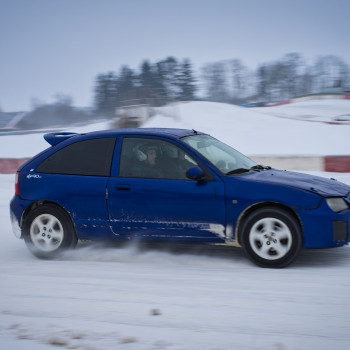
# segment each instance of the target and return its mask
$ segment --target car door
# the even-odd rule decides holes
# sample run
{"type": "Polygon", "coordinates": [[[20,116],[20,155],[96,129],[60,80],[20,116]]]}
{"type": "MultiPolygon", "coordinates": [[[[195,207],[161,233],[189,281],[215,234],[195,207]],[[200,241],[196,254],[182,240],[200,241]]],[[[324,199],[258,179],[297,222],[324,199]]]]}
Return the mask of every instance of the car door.
{"type": "Polygon", "coordinates": [[[177,240],[198,239],[206,241],[222,241],[225,237],[225,202],[224,185],[220,178],[208,172],[207,180],[203,181],[190,180],[186,176],[186,169],[200,164],[194,157],[173,141],[155,138],[139,137],[125,137],[120,142],[120,165],[118,175],[110,178],[108,184],[108,203],[110,222],[113,232],[118,235],[139,236],[154,238],[164,237],[177,240]]]}

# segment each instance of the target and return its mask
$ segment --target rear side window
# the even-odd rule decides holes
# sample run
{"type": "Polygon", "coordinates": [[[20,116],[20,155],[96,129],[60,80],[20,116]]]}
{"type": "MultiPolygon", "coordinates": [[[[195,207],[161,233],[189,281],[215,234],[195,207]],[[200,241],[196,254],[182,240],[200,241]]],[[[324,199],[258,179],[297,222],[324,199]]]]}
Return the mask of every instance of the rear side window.
{"type": "Polygon", "coordinates": [[[115,138],[101,138],[82,141],[69,145],[53,154],[46,159],[38,166],[37,171],[41,173],[79,175],[102,176],[109,176],[110,172],[115,143],[115,138]]]}

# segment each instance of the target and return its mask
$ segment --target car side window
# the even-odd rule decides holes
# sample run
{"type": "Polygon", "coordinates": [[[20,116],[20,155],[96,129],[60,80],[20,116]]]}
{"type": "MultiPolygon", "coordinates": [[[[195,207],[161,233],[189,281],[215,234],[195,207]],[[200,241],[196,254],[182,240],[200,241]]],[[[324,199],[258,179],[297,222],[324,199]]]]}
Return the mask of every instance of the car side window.
{"type": "Polygon", "coordinates": [[[37,171],[41,173],[78,175],[101,176],[110,176],[111,166],[115,143],[116,138],[101,138],[82,141],[71,144],[59,150],[47,158],[38,166],[37,171]]]}
{"type": "Polygon", "coordinates": [[[123,177],[146,178],[172,179],[179,180],[188,180],[186,173],[188,169],[198,164],[190,155],[181,148],[170,142],[158,139],[144,138],[124,138],[121,151],[120,160],[119,176],[123,177]]]}

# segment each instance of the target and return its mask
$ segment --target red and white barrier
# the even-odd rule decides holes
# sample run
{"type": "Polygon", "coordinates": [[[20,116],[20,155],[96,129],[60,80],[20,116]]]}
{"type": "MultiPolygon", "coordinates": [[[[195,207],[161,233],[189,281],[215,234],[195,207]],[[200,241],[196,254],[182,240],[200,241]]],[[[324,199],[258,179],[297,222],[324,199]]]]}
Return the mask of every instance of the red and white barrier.
{"type": "Polygon", "coordinates": [[[274,107],[295,103],[302,102],[310,100],[320,100],[337,99],[341,99],[350,100],[350,95],[332,94],[322,94],[318,95],[312,95],[294,98],[292,99],[279,102],[269,105],[267,106],[270,107],[274,107]]]}
{"type": "Polygon", "coordinates": [[[350,156],[327,156],[325,157],[324,158],[324,171],[331,172],[343,172],[350,173],[350,156]]]}
{"type": "Polygon", "coordinates": [[[17,169],[24,163],[29,159],[27,158],[18,159],[0,158],[0,174],[12,174],[16,173],[17,169]]]}
{"type": "Polygon", "coordinates": [[[321,156],[317,157],[305,156],[268,156],[264,157],[260,156],[251,156],[251,158],[259,164],[268,165],[274,168],[286,170],[314,171],[338,172],[345,173],[350,173],[350,156],[343,155],[341,156],[321,156]]]}
{"type": "MultiPolygon", "coordinates": [[[[295,170],[307,170],[316,171],[337,172],[350,173],[350,156],[342,156],[309,157],[295,156],[296,157],[271,156],[267,157],[255,156],[250,157],[259,164],[268,165],[278,169],[295,170]]],[[[14,174],[20,166],[28,160],[27,158],[17,159],[0,158],[0,174],[14,174]]]]}

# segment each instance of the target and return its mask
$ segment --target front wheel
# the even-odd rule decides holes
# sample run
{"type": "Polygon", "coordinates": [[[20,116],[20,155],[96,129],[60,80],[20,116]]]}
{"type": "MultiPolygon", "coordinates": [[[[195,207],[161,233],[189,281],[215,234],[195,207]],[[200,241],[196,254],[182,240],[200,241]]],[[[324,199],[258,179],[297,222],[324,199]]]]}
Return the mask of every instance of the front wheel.
{"type": "Polygon", "coordinates": [[[43,205],[30,212],[25,220],[24,227],[24,239],[29,250],[37,257],[45,259],[49,259],[57,257],[63,250],[75,247],[77,240],[76,234],[72,223],[69,216],[61,209],[52,205],[43,205]]]}
{"type": "Polygon", "coordinates": [[[302,245],[301,231],[299,226],[295,219],[285,210],[278,208],[269,207],[257,210],[249,215],[243,226],[241,234],[241,242],[243,250],[250,259],[259,266],[264,267],[280,268],[288,265],[294,261],[301,249],[302,245]]]}

